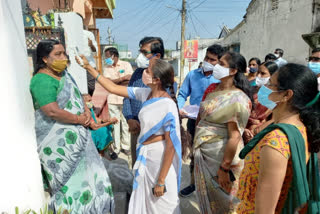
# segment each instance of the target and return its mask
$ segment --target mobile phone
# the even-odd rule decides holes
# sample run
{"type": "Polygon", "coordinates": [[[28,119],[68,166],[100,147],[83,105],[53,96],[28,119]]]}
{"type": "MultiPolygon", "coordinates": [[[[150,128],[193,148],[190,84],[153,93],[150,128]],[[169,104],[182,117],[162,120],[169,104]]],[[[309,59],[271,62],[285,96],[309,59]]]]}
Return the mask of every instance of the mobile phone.
{"type": "Polygon", "coordinates": [[[233,182],[236,180],[236,179],[232,171],[230,169],[229,171],[230,181],[233,182]]]}
{"type": "MultiPolygon", "coordinates": [[[[164,193],[167,192],[166,187],[165,185],[164,188],[164,193]]],[[[153,196],[154,194],[154,188],[153,186],[152,190],[153,196]]]]}
{"type": "Polygon", "coordinates": [[[80,58],[79,50],[77,46],[76,45],[74,49],[75,55],[79,61],[81,66],[82,64],[83,66],[83,61],[81,57],[80,58]]]}

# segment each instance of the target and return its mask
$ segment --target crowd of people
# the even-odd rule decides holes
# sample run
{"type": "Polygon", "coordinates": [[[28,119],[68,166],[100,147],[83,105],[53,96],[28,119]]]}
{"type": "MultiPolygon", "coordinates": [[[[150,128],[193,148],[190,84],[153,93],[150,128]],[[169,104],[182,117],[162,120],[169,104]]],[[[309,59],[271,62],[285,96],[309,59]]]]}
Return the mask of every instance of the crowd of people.
{"type": "Polygon", "coordinates": [[[76,83],[68,71],[68,59],[63,45],[55,40],[42,40],[37,47],[37,68],[30,84],[30,90],[33,100],[36,120],[35,125],[39,154],[46,191],[50,193],[51,199],[50,208],[54,210],[68,210],[72,213],[114,213],[114,201],[111,182],[101,159],[107,150],[113,160],[121,152],[131,154],[134,179],[128,214],[180,213],[179,196],[187,197],[195,191],[201,213],[315,213],[320,213],[320,183],[317,158],[320,146],[320,48],[315,48],[308,59],[308,66],[289,62],[283,59],[284,51],[278,47],[274,52],[266,55],[264,62],[253,56],[248,62],[241,54],[225,50],[222,46],[215,44],[208,47],[202,64],[196,69],[188,72],[178,91],[172,65],[164,60],[164,44],[160,37],[145,37],[139,42],[140,53],[136,60],[138,68],[134,71],[129,63],[120,60],[118,50],[112,47],[105,50],[105,68],[101,75],[84,55],[75,57],[77,61],[97,83],[95,91],[90,95],[82,95],[76,83]],[[182,162],[188,157],[190,161],[191,184],[180,190],[182,162]],[[96,113],[90,99],[97,99],[96,91],[109,92],[108,101],[103,100],[100,112],[96,113]],[[198,117],[190,117],[185,108],[188,99],[191,106],[199,106],[198,117]],[[186,132],[181,124],[184,118],[188,119],[186,132]],[[104,117],[108,112],[111,117],[104,117]]]}

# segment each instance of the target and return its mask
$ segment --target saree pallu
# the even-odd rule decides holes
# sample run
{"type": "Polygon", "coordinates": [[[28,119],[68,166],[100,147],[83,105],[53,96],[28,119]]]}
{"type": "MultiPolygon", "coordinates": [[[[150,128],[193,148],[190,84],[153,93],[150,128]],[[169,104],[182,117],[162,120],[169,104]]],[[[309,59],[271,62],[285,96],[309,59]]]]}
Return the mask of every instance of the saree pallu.
{"type": "MultiPolygon", "coordinates": [[[[242,135],[250,114],[251,108],[251,101],[241,90],[230,90],[228,91],[223,91],[213,92],[207,95],[204,101],[201,102],[200,107],[200,113],[201,119],[196,129],[194,141],[194,150],[195,170],[194,168],[196,190],[201,212],[202,214],[210,214],[234,213],[237,205],[234,200],[226,200],[220,189],[215,187],[212,180],[216,175],[223,158],[225,148],[228,141],[228,123],[232,122],[236,123],[238,129],[241,135],[242,135]]],[[[238,146],[237,151],[231,165],[231,169],[236,179],[233,183],[230,195],[235,197],[238,187],[238,182],[241,171],[243,167],[243,161],[237,156],[243,147],[242,139],[238,146]]]]}
{"type": "MultiPolygon", "coordinates": [[[[94,145],[89,130],[80,125],[64,124],[54,120],[47,116],[39,109],[35,111],[35,117],[36,121],[35,125],[38,149],[39,156],[42,168],[44,181],[47,185],[47,188],[51,197],[49,208],[56,211],[61,210],[67,210],[71,213],[113,213],[114,205],[112,189],[109,177],[103,163],[100,158],[94,145]]],[[[84,112],[84,104],[78,88],[75,82],[66,71],[61,80],[56,101],[60,108],[73,114],[80,114],[84,112]]]]}
{"type": "Polygon", "coordinates": [[[166,98],[155,98],[145,101],[150,92],[150,89],[140,89],[134,91],[135,96],[130,96],[131,99],[137,99],[143,102],[142,108],[139,114],[139,119],[141,126],[141,131],[138,139],[137,148],[137,159],[133,168],[134,176],[133,191],[130,199],[129,208],[129,214],[160,214],[165,213],[176,214],[180,214],[179,199],[178,194],[181,176],[181,167],[182,163],[181,154],[180,125],[177,107],[173,100],[166,98]],[[169,132],[175,150],[175,154],[171,166],[165,179],[166,191],[162,197],[155,197],[152,192],[152,188],[156,185],[163,161],[166,145],[166,141],[155,142],[147,145],[142,145],[151,135],[162,135],[166,132],[169,132]]]}

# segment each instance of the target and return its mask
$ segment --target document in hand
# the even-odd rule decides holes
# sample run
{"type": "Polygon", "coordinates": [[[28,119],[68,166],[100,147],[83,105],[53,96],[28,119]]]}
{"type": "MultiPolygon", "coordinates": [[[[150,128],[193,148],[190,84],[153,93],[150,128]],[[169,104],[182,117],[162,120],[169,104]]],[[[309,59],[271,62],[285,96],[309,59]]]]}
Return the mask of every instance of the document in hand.
{"type": "Polygon", "coordinates": [[[197,105],[190,105],[183,107],[181,110],[185,112],[186,113],[188,118],[195,119],[197,118],[199,111],[199,106],[197,105]]]}

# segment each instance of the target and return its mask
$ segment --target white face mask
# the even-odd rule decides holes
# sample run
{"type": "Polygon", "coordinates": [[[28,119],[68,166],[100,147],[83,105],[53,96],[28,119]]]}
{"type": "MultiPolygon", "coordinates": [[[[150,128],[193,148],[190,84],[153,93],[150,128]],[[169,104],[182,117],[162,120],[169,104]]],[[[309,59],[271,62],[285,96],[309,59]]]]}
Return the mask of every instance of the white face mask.
{"type": "Polygon", "coordinates": [[[205,61],[203,61],[203,63],[202,67],[204,72],[213,71],[214,67],[215,66],[205,61]]]}
{"type": "Polygon", "coordinates": [[[279,58],[281,56],[278,54],[273,54],[277,57],[275,58],[279,58]]]}
{"type": "Polygon", "coordinates": [[[263,86],[261,85],[266,85],[268,82],[270,78],[271,77],[267,77],[263,78],[258,76],[257,78],[256,76],[256,85],[259,87],[263,86]]]}
{"type": "Polygon", "coordinates": [[[214,78],[219,80],[225,77],[229,76],[230,72],[230,69],[228,68],[226,68],[218,64],[215,67],[214,65],[213,74],[214,78]]]}
{"type": "Polygon", "coordinates": [[[136,61],[138,68],[147,68],[149,65],[149,60],[146,56],[141,53],[140,53],[137,58],[136,61]]]}

